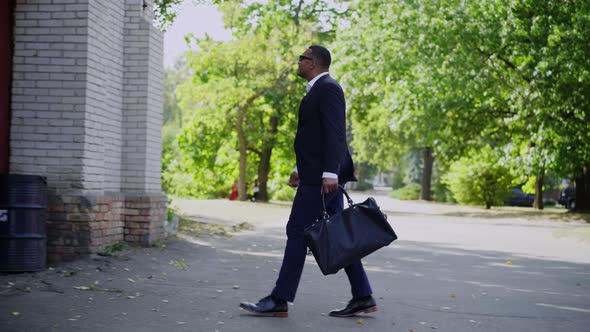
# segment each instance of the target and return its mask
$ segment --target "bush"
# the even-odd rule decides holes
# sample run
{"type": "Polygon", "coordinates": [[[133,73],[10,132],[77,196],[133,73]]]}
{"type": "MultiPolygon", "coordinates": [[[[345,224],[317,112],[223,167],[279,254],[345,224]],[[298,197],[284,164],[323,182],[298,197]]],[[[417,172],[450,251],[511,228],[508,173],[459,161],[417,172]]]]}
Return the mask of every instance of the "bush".
{"type": "Polygon", "coordinates": [[[512,176],[507,168],[499,164],[499,158],[495,156],[493,151],[489,147],[483,149],[475,155],[469,157],[465,157],[452,164],[449,171],[444,178],[444,182],[448,185],[450,190],[457,201],[462,204],[484,205],[488,209],[492,206],[502,205],[504,201],[510,197],[510,187],[513,180],[512,176]]]}
{"type": "Polygon", "coordinates": [[[363,181],[359,181],[358,183],[357,181],[355,188],[354,186],[354,190],[361,191],[369,190],[373,189],[373,185],[370,183],[368,183],[363,181]]]}
{"type": "Polygon", "coordinates": [[[296,193],[296,189],[288,186],[287,185],[283,185],[281,186],[277,186],[278,188],[271,193],[272,200],[279,201],[285,201],[292,202],[294,198],[296,193]]]}
{"type": "Polygon", "coordinates": [[[404,181],[405,175],[400,169],[394,171],[392,181],[392,189],[395,190],[400,189],[404,187],[404,181]]]}
{"type": "Polygon", "coordinates": [[[402,200],[418,200],[420,197],[421,186],[419,184],[415,183],[411,183],[406,186],[402,188],[393,191],[390,195],[390,197],[402,200]]]}

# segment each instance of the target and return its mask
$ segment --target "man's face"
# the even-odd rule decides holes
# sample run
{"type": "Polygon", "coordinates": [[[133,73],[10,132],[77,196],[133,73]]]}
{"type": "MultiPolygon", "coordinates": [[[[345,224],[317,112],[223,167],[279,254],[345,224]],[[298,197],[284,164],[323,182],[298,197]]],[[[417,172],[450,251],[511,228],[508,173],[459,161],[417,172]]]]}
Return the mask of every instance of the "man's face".
{"type": "Polygon", "coordinates": [[[307,49],[299,58],[298,64],[297,75],[303,78],[307,78],[307,77],[309,73],[313,68],[315,64],[311,49],[307,49]]]}

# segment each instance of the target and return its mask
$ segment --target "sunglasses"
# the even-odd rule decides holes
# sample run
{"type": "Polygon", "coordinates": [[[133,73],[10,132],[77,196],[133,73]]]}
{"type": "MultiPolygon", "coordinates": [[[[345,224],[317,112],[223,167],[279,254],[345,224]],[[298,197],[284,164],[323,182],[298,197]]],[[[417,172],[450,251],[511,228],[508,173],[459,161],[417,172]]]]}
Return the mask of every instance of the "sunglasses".
{"type": "Polygon", "coordinates": [[[314,58],[313,58],[302,55],[300,55],[299,58],[299,62],[302,62],[304,60],[312,60],[313,62],[314,58]]]}

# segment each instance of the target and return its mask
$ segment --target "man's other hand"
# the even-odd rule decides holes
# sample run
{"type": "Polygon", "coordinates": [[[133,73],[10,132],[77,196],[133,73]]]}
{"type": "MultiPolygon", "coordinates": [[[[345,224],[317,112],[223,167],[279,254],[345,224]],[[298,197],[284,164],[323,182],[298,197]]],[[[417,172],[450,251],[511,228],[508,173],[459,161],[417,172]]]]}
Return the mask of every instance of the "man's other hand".
{"type": "Polygon", "coordinates": [[[323,178],[322,181],[322,189],[321,187],[322,193],[329,193],[337,190],[338,188],[338,179],[332,178],[323,178]]]}
{"type": "Polygon", "coordinates": [[[298,187],[298,186],[300,182],[299,176],[297,172],[292,172],[288,181],[288,183],[290,186],[295,188],[298,187]]]}

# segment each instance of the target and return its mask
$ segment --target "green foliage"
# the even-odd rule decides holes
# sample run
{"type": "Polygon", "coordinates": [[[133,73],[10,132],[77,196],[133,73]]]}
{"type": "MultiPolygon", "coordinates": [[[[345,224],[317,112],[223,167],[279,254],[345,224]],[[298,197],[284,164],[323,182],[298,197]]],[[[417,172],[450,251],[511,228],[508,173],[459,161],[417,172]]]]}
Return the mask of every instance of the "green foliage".
{"type": "Polygon", "coordinates": [[[152,247],[159,249],[161,251],[162,251],[167,247],[166,243],[162,240],[158,239],[152,243],[152,247]]]}
{"type": "MultiPolygon", "coordinates": [[[[526,183],[521,186],[521,189],[526,193],[535,195],[535,184],[537,179],[538,178],[533,176],[528,179],[526,183]]],[[[546,187],[543,187],[543,191],[545,188],[546,187]]]]}
{"type": "Polygon", "coordinates": [[[457,202],[463,204],[484,205],[488,209],[492,206],[499,206],[510,197],[510,188],[513,180],[512,176],[507,168],[499,163],[499,158],[490,147],[488,147],[467,157],[462,158],[452,164],[449,171],[445,176],[444,181],[448,186],[457,202]]]}
{"type": "Polygon", "coordinates": [[[154,0],[154,18],[158,26],[164,31],[171,25],[176,17],[180,4],[185,0],[154,0]]]}
{"type": "Polygon", "coordinates": [[[410,183],[404,187],[393,191],[390,195],[390,197],[402,200],[418,200],[420,197],[420,193],[421,187],[419,184],[415,183],[410,183]]]}
{"type": "Polygon", "coordinates": [[[527,0],[512,2],[503,0],[477,1],[434,1],[387,0],[364,1],[358,0],[349,5],[352,11],[349,28],[338,32],[336,41],[338,56],[344,59],[336,65],[344,72],[343,82],[350,94],[350,109],[354,138],[352,144],[357,159],[373,164],[386,166],[397,162],[409,151],[431,145],[438,162],[448,165],[471,149],[487,145],[503,147],[506,155],[503,161],[522,180],[553,171],[562,175],[579,174],[590,162],[590,69],[588,50],[590,43],[590,1],[527,0]]]}
{"type": "Polygon", "coordinates": [[[406,175],[401,167],[397,167],[393,172],[392,185],[392,189],[396,190],[401,188],[405,186],[405,184],[404,180],[406,176],[406,175]]]}
{"type": "Polygon", "coordinates": [[[439,165],[435,164],[434,173],[432,179],[432,187],[433,199],[434,201],[452,203],[456,203],[456,201],[453,197],[452,193],[449,189],[448,185],[444,182],[443,175],[445,174],[443,169],[442,171],[439,165]]]}
{"type": "Polygon", "coordinates": [[[373,189],[373,185],[371,183],[364,181],[359,181],[356,183],[355,190],[360,191],[372,190],[373,189]]]}
{"type": "MultiPolygon", "coordinates": [[[[297,55],[311,43],[328,43],[333,52],[332,73],[343,85],[347,99],[347,117],[354,159],[364,177],[363,168],[386,169],[405,163],[406,156],[425,147],[432,147],[438,166],[444,171],[458,160],[474,158],[469,152],[489,145],[503,154],[497,161],[514,174],[516,183],[523,184],[546,174],[559,178],[572,178],[584,173],[590,163],[590,73],[590,1],[526,0],[512,2],[503,0],[473,1],[354,0],[345,2],[269,0],[265,2],[239,1],[216,1],[235,40],[222,43],[207,39],[195,40],[193,54],[187,59],[194,76],[173,94],[167,94],[167,101],[180,100],[181,113],[171,105],[165,118],[182,124],[182,132],[174,142],[172,129],[166,129],[163,182],[166,189],[178,194],[206,197],[228,195],[231,184],[239,177],[244,181],[259,177],[264,160],[271,165],[268,175],[270,182],[286,179],[294,166],[292,146],[298,101],[304,92],[303,83],[293,74],[297,55]]],[[[447,184],[439,174],[434,176],[432,189],[435,199],[449,201],[447,184]]],[[[179,0],[158,0],[159,16],[170,19],[169,11],[179,0]]],[[[420,177],[419,159],[415,158],[413,166],[403,172],[414,182],[420,177]]],[[[492,173],[479,177],[497,176],[507,170],[492,169],[492,173]]],[[[284,188],[269,188],[269,192],[282,192],[284,188]]]]}
{"type": "Polygon", "coordinates": [[[264,3],[245,1],[228,1],[219,3],[218,8],[223,14],[224,23],[235,38],[224,43],[205,38],[186,37],[196,46],[187,55],[188,66],[193,74],[192,79],[184,81],[176,90],[182,114],[182,128],[170,150],[175,151],[165,155],[163,182],[168,192],[178,195],[186,195],[199,198],[228,197],[232,183],[238,179],[238,189],[241,198],[248,189],[246,184],[256,178],[260,179],[260,188],[267,188],[267,180],[286,179],[295,165],[292,144],[296,130],[298,105],[305,92],[305,82],[296,76],[297,56],[313,42],[323,42],[326,35],[324,29],[333,27],[335,14],[330,14],[330,5],[321,1],[297,2],[270,0],[264,3]],[[321,16],[327,19],[328,25],[317,25],[321,16]]]}
{"type": "Polygon", "coordinates": [[[285,184],[283,185],[274,187],[277,189],[272,190],[272,200],[279,201],[281,201],[292,202],[294,198],[296,193],[296,189],[285,184]]]}
{"type": "Polygon", "coordinates": [[[175,210],[170,207],[168,207],[167,212],[167,221],[168,223],[172,223],[174,218],[175,212],[175,210]]]}
{"type": "Polygon", "coordinates": [[[122,241],[109,246],[107,246],[97,251],[97,254],[103,256],[114,256],[118,254],[127,250],[128,250],[128,246],[127,242],[123,241],[122,241]]]}
{"type": "Polygon", "coordinates": [[[172,260],[168,263],[177,269],[178,270],[187,270],[189,266],[185,261],[184,257],[182,257],[178,260],[172,260]]]}
{"type": "MultiPolygon", "coordinates": [[[[180,9],[182,4],[187,2],[190,0],[154,0],[154,19],[157,25],[162,31],[166,31],[173,23],[180,9]]],[[[225,0],[191,0],[192,3],[197,4],[216,4],[221,3],[225,0]]]]}
{"type": "Polygon", "coordinates": [[[417,184],[421,183],[423,166],[422,164],[421,155],[420,151],[414,149],[409,155],[407,160],[408,166],[408,170],[406,179],[406,183],[417,183],[417,184]]]}

